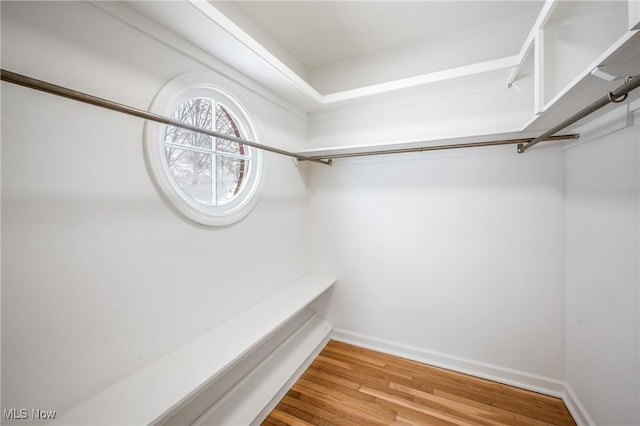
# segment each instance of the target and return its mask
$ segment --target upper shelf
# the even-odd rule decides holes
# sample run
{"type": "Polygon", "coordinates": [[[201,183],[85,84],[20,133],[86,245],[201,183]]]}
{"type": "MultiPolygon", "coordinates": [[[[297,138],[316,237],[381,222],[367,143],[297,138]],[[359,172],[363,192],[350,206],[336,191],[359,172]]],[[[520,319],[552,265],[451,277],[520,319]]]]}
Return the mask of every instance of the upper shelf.
{"type": "MultiPolygon", "coordinates": [[[[494,99],[498,92],[495,85],[500,84],[503,90],[515,82],[512,97],[524,105],[532,105],[515,119],[502,119],[503,125],[490,127],[490,133],[533,132],[547,129],[622,84],[624,76],[640,74],[640,48],[637,30],[640,26],[640,6],[638,0],[620,1],[571,1],[547,0],[518,54],[336,93],[321,94],[304,79],[207,1],[185,0],[174,2],[124,2],[130,14],[120,13],[119,18],[174,47],[193,55],[197,50],[203,57],[210,54],[212,67],[224,73],[233,70],[237,72],[232,78],[243,78],[245,83],[261,87],[274,95],[274,100],[311,114],[312,119],[323,118],[329,128],[334,113],[350,112],[388,102],[421,104],[443,96],[451,98],[472,91],[481,93],[476,116],[501,113],[494,99]],[[611,82],[593,77],[590,72],[597,67],[622,78],[611,82]]],[[[469,121],[464,134],[456,127],[440,132],[419,130],[400,141],[392,141],[383,145],[410,144],[414,138],[425,142],[484,134],[491,137],[482,125],[468,120],[475,110],[452,107],[441,114],[433,114],[425,107],[422,116],[434,120],[443,115],[469,121]]],[[[115,7],[98,5],[116,15],[115,7]]],[[[368,145],[376,141],[361,140],[358,145],[368,145]]],[[[334,148],[348,148],[338,141],[334,148]]],[[[433,108],[444,109],[437,102],[433,108]]],[[[328,145],[329,141],[315,146],[328,145]]],[[[400,121],[392,125],[402,126],[400,121]]]]}
{"type": "Polygon", "coordinates": [[[640,16],[636,16],[636,0],[627,2],[591,2],[577,1],[573,2],[553,1],[546,17],[534,31],[534,71],[535,77],[534,100],[534,116],[523,127],[527,130],[546,130],[625,82],[623,78],[640,74],[640,40],[636,28],[639,24],[640,16]],[[595,68],[603,72],[593,74],[595,68]]]}
{"type": "Polygon", "coordinates": [[[307,111],[313,111],[379,95],[386,95],[426,86],[436,89],[444,82],[484,75],[488,72],[511,72],[512,76],[506,82],[513,81],[528,55],[535,51],[536,61],[536,112],[542,112],[566,92],[580,77],[582,72],[629,30],[634,13],[635,0],[614,2],[606,1],[547,1],[524,44],[520,55],[502,58],[357,88],[336,93],[321,94],[297,73],[207,1],[184,0],[179,2],[126,2],[127,6],[175,33],[269,89],[307,111]]]}
{"type": "Polygon", "coordinates": [[[540,52],[537,56],[536,69],[539,81],[538,90],[540,111],[544,111],[582,78],[585,72],[590,72],[594,65],[601,65],[596,60],[612,48],[618,48],[625,40],[624,35],[629,36],[628,27],[628,5],[622,2],[557,2],[547,22],[539,31],[536,40],[536,45],[540,52]]]}

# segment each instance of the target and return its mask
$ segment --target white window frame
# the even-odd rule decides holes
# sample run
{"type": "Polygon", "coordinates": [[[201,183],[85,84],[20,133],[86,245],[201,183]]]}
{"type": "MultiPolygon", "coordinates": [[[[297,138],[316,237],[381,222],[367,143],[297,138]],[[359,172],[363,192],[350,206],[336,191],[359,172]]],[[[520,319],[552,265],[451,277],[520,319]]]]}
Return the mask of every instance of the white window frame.
{"type": "MultiPolygon", "coordinates": [[[[242,157],[248,164],[238,193],[227,203],[216,205],[208,205],[194,199],[181,189],[173,177],[166,159],[165,148],[165,135],[166,125],[147,121],[145,125],[144,143],[145,159],[150,174],[157,189],[172,209],[184,217],[198,224],[213,227],[224,227],[240,221],[250,213],[257,203],[262,185],[262,150],[244,145],[247,155],[218,152],[215,138],[212,139],[212,150],[203,150],[199,148],[180,145],[176,148],[194,151],[204,151],[212,156],[212,176],[217,174],[217,155],[223,155],[234,158],[242,157]]],[[[238,126],[239,133],[243,139],[258,142],[257,134],[249,118],[249,114],[239,101],[220,87],[220,80],[214,75],[203,73],[192,73],[182,75],[171,81],[160,90],[151,105],[150,111],[170,118],[176,109],[190,98],[209,98],[224,105],[238,126]]],[[[213,113],[215,122],[215,109],[213,113]]]]}

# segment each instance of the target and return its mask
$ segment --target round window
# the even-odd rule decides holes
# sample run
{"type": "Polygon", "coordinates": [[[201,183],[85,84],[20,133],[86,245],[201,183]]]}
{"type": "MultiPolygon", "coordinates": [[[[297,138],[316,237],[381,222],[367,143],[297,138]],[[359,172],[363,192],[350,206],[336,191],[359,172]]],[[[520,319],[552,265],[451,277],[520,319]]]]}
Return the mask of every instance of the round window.
{"type": "MultiPolygon", "coordinates": [[[[247,215],[256,202],[261,172],[261,154],[259,150],[240,143],[187,130],[177,127],[148,122],[145,129],[145,151],[148,165],[157,187],[164,196],[178,212],[197,223],[213,226],[224,226],[238,221],[247,215]]],[[[162,89],[152,104],[151,110],[186,124],[214,131],[221,134],[257,142],[256,134],[243,107],[232,97],[212,84],[210,76],[188,74],[172,81],[162,89]]]]}

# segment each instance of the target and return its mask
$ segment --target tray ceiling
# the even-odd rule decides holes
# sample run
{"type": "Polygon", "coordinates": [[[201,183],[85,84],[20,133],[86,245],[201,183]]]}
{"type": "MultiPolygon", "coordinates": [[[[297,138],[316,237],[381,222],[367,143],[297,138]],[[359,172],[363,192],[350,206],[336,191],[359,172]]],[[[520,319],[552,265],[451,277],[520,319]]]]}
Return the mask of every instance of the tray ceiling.
{"type": "MultiPolygon", "coordinates": [[[[241,1],[182,0],[153,2],[125,1],[126,5],[219,61],[215,68],[234,70],[247,79],[249,85],[254,83],[276,95],[287,104],[308,113],[330,112],[397,97],[420,97],[421,102],[446,96],[450,98],[463,94],[503,88],[515,81],[517,86],[522,78],[532,78],[533,68],[530,53],[535,30],[557,3],[561,19],[563,2],[538,0],[530,1],[241,1]]],[[[619,3],[602,2],[606,11],[619,3]]],[[[141,21],[131,18],[139,26],[141,21]]]]}
{"type": "Polygon", "coordinates": [[[259,42],[269,43],[267,37],[276,42],[304,66],[309,69],[390,49],[401,49],[407,45],[428,44],[441,37],[471,27],[481,31],[492,24],[503,25],[500,21],[526,14],[530,24],[523,27],[517,35],[508,27],[505,39],[518,38],[522,44],[541,8],[544,1],[312,1],[242,1],[238,2],[212,1],[213,5],[223,12],[245,31],[259,42]]]}

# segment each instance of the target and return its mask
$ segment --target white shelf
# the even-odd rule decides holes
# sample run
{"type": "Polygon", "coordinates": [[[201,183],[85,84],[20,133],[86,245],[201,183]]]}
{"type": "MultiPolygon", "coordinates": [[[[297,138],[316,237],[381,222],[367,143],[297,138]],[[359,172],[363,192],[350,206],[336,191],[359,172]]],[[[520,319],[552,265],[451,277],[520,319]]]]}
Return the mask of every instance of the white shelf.
{"type": "Polygon", "coordinates": [[[601,56],[627,32],[627,4],[620,2],[604,6],[600,3],[592,2],[560,2],[553,11],[544,28],[543,50],[544,60],[542,65],[544,109],[578,80],[586,68],[591,68],[594,61],[601,56]]]}
{"type": "Polygon", "coordinates": [[[267,339],[288,321],[300,312],[335,283],[335,279],[330,277],[305,276],[240,314],[205,333],[196,339],[148,365],[86,400],[57,419],[53,424],[66,425],[145,425],[154,423],[219,378],[237,362],[267,339]]]}
{"type": "MultiPolygon", "coordinates": [[[[580,71],[576,77],[559,93],[545,105],[544,112],[533,117],[523,126],[522,130],[535,133],[545,131],[549,128],[554,126],[624,83],[622,78],[611,82],[592,76],[591,71],[596,65],[603,65],[605,70],[620,76],[626,76],[637,75],[640,70],[640,31],[628,31],[610,45],[602,54],[580,71]]],[[[637,91],[629,95],[633,98],[638,96],[637,91]]],[[[575,129],[569,128],[564,131],[570,133],[575,129]]],[[[594,117],[603,112],[594,113],[594,117]]]]}

